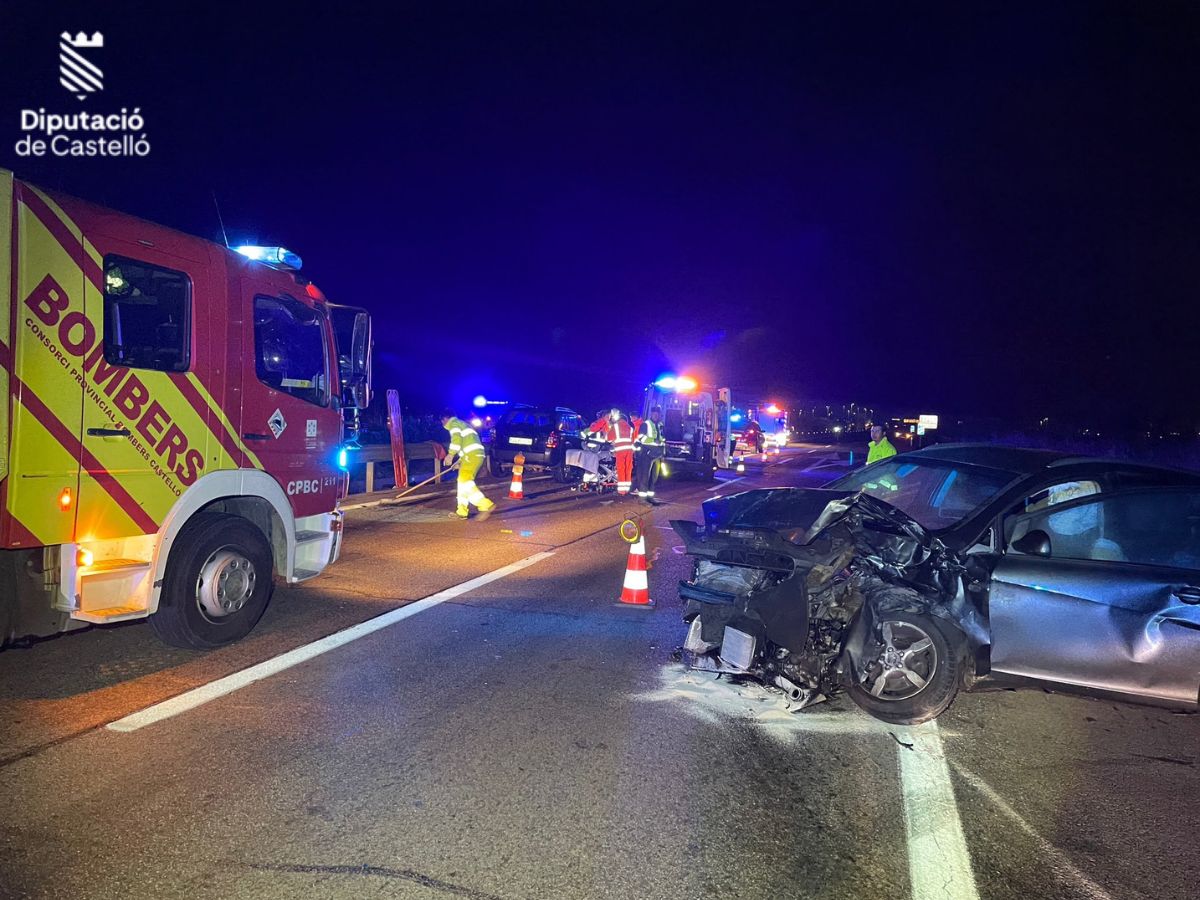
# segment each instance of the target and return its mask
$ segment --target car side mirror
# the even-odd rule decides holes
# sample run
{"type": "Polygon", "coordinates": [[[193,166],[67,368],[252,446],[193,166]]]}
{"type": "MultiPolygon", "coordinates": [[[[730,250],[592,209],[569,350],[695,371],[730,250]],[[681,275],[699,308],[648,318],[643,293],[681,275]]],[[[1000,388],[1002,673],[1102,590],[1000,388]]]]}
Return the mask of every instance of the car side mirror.
{"type": "Polygon", "coordinates": [[[1011,544],[1011,548],[1022,554],[1046,557],[1051,556],[1051,544],[1049,536],[1046,532],[1039,529],[1035,529],[1027,533],[1011,544]]]}

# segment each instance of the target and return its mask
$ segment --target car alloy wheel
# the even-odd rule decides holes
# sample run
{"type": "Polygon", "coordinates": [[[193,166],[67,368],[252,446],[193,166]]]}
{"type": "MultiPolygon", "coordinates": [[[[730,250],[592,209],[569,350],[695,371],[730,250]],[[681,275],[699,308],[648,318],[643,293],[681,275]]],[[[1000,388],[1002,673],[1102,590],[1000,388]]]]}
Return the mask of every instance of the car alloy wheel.
{"type": "Polygon", "coordinates": [[[936,675],[939,663],[936,644],[930,635],[917,624],[907,621],[883,620],[880,629],[883,645],[879,654],[869,668],[865,685],[871,696],[881,700],[895,702],[909,699],[921,692],[936,675]]]}

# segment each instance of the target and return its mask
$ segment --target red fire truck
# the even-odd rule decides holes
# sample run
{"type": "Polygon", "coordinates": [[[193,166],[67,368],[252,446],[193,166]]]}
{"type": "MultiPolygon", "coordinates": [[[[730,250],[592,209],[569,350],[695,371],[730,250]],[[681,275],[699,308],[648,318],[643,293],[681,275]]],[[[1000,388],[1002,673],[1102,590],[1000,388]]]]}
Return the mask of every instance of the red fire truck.
{"type": "Polygon", "coordinates": [[[207,649],[238,639],[253,629],[266,607],[276,577],[290,585],[315,576],[339,556],[346,479],[341,468],[344,424],[370,401],[370,317],[361,309],[332,304],[299,274],[300,258],[281,248],[242,248],[238,251],[28,184],[0,169],[0,287],[9,297],[0,307],[0,641],[146,617],[163,640],[178,646],[207,649]]]}

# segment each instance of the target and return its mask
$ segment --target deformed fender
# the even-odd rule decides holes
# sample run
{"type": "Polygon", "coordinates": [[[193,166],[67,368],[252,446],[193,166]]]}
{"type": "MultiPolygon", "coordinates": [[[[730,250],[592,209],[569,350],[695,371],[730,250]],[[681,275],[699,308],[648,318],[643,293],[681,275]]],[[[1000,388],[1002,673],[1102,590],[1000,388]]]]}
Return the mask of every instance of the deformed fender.
{"type": "Polygon", "coordinates": [[[990,630],[983,616],[974,604],[966,597],[960,581],[955,595],[949,600],[927,596],[914,588],[890,583],[876,578],[868,578],[861,583],[865,602],[852,622],[844,642],[844,652],[855,672],[859,672],[868,642],[873,640],[878,612],[901,611],[936,617],[953,625],[963,636],[972,654],[976,656],[978,649],[991,644],[990,630]]]}

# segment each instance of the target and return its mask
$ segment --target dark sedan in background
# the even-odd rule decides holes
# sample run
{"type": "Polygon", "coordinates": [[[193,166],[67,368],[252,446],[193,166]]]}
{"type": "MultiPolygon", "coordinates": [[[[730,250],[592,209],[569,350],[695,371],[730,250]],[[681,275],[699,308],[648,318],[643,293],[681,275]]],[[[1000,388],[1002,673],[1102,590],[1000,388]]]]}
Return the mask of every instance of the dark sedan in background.
{"type": "Polygon", "coordinates": [[[515,405],[503,412],[496,423],[488,455],[489,471],[494,476],[500,477],[508,474],[517,454],[523,453],[527,465],[548,468],[557,480],[568,481],[568,472],[564,464],[565,450],[580,447],[581,433],[586,426],[582,416],[570,408],[515,405]]]}

